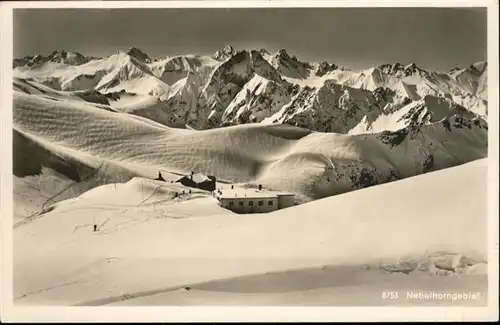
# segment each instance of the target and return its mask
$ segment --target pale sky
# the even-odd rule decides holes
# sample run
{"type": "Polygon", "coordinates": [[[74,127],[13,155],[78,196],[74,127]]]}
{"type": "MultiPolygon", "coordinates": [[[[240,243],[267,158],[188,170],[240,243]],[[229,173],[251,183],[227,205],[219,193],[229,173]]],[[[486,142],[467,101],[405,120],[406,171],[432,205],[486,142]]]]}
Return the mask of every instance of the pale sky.
{"type": "Polygon", "coordinates": [[[135,46],[143,50],[151,57],[192,53],[210,54],[230,43],[235,49],[248,48],[265,48],[273,53],[282,48],[302,60],[317,61],[326,61],[354,69],[360,69],[384,63],[414,63],[423,68],[443,71],[457,66],[465,67],[475,62],[487,60],[487,25],[485,8],[266,8],[240,9],[187,9],[149,8],[145,9],[15,9],[14,14],[14,57],[37,54],[47,55],[54,50],[76,51],[85,55],[104,56],[135,46]]]}

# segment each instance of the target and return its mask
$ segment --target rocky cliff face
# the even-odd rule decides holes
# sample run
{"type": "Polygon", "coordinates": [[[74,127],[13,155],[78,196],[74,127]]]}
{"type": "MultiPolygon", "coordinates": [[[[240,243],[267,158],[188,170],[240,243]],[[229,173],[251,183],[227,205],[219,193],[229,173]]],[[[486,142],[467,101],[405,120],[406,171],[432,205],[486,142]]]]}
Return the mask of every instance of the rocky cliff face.
{"type": "Polygon", "coordinates": [[[152,61],[151,59],[146,53],[139,49],[135,47],[131,47],[126,53],[132,57],[133,57],[140,61],[147,63],[151,63],[152,61]]]}

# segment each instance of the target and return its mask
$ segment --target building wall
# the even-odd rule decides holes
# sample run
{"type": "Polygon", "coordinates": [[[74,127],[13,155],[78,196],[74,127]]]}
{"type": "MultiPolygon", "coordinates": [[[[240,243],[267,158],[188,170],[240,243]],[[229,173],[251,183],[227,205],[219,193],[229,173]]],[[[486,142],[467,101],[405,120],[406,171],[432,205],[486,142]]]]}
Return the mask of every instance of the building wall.
{"type": "Polygon", "coordinates": [[[286,194],[282,195],[283,194],[279,194],[278,197],[278,208],[281,209],[296,205],[295,204],[294,199],[294,195],[290,195],[286,194]]]}
{"type": "Polygon", "coordinates": [[[201,188],[208,191],[215,191],[216,189],[216,177],[214,176],[209,176],[207,177],[211,180],[201,183],[201,188]]]}
{"type": "Polygon", "coordinates": [[[228,209],[238,213],[264,213],[274,211],[278,209],[278,197],[264,198],[253,198],[243,197],[241,198],[221,198],[220,201],[221,206],[228,209]],[[258,202],[262,202],[261,206],[258,202]]]}

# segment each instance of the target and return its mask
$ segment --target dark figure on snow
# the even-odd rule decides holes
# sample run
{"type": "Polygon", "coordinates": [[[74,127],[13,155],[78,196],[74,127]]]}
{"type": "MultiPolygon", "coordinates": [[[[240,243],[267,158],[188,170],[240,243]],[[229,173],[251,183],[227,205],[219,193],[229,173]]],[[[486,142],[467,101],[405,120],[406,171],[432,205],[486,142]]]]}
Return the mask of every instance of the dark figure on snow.
{"type": "Polygon", "coordinates": [[[97,225],[94,224],[93,227],[93,231],[96,232],[97,230],[97,225]]]}
{"type": "Polygon", "coordinates": [[[158,172],[158,178],[155,180],[164,181],[166,180],[162,177],[161,172],[158,172]]]}

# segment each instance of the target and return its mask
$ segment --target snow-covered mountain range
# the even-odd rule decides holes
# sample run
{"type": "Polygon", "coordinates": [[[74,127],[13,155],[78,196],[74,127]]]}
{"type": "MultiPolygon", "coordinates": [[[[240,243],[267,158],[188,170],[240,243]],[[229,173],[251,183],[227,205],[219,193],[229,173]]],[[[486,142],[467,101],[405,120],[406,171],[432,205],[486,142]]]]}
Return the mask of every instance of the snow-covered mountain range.
{"type": "Polygon", "coordinates": [[[474,115],[487,120],[487,62],[477,62],[465,68],[442,72],[426,71],[413,63],[405,65],[398,63],[381,65],[357,72],[327,62],[315,63],[303,62],[283,49],[273,55],[268,50],[235,50],[230,45],[211,55],[189,55],[152,59],[140,49],[134,48],[103,58],[88,57],[77,52],[55,51],[47,56],[38,55],[14,60],[14,74],[16,78],[37,82],[59,91],[90,91],[111,109],[146,117],[167,126],[178,127],[189,126],[199,130],[231,125],[260,122],[289,124],[324,132],[349,133],[379,132],[385,130],[395,130],[415,123],[426,124],[458,113],[468,118],[474,115]]]}

